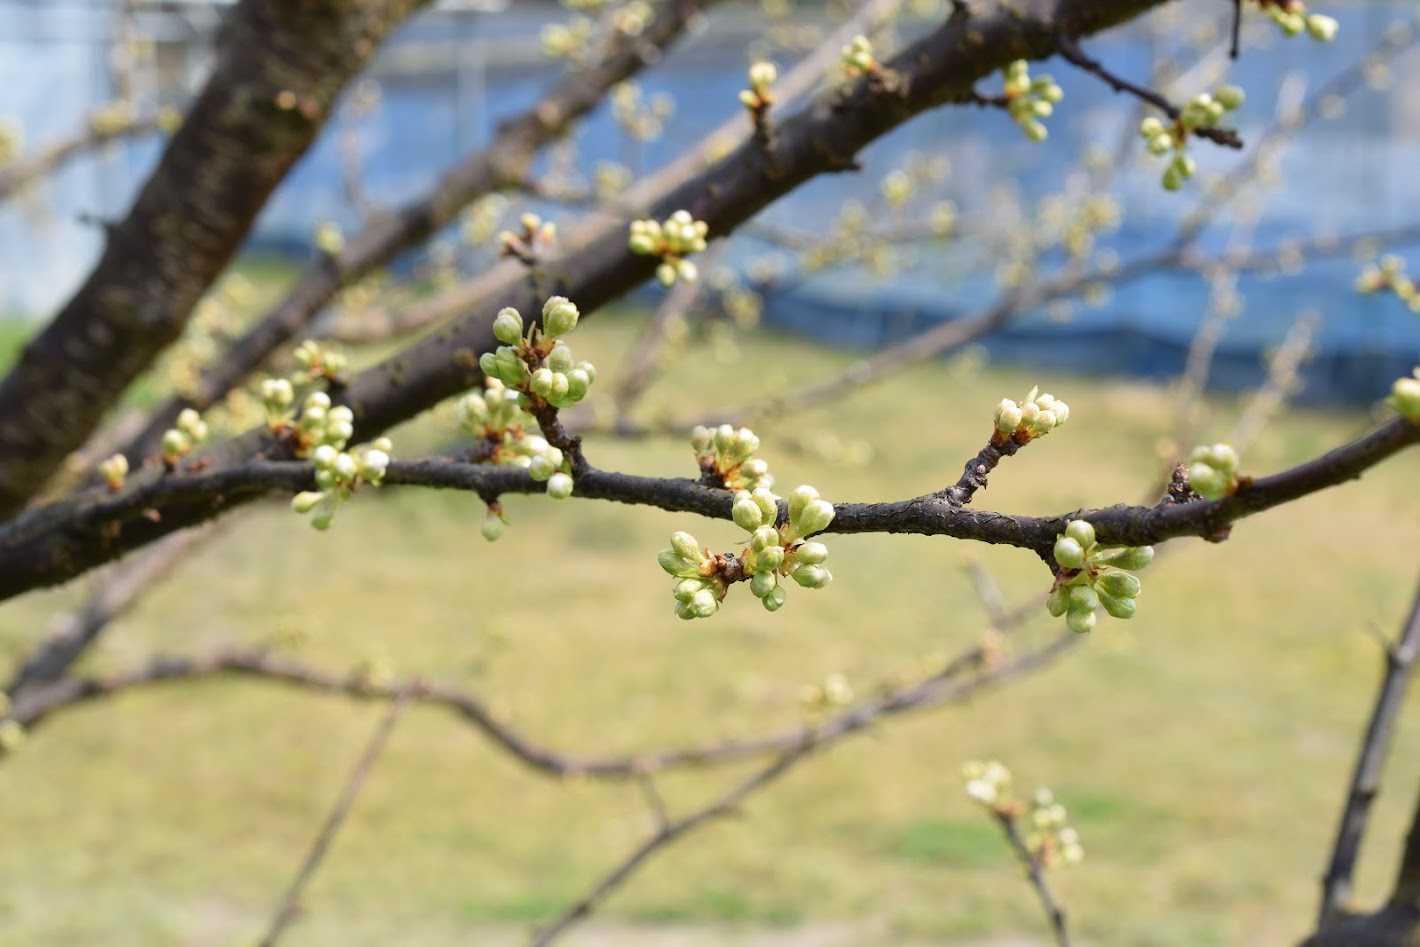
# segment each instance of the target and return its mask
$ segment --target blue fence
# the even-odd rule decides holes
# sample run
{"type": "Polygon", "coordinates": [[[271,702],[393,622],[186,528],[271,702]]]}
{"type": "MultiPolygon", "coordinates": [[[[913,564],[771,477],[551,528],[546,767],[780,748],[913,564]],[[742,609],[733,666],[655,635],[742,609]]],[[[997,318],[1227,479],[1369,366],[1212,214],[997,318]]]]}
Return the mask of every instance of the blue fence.
{"type": "MultiPolygon", "coordinates": [[[[532,103],[557,73],[536,55],[538,29],[557,8],[519,4],[499,15],[427,15],[407,25],[386,48],[377,69],[382,105],[354,126],[365,161],[363,184],[374,201],[391,205],[429,186],[441,169],[489,138],[501,119],[532,103]]],[[[931,199],[952,199],[966,218],[994,213],[993,189],[1010,181],[1025,204],[1062,189],[1068,168],[1088,145],[1114,148],[1135,113],[1100,82],[1059,62],[1046,64],[1067,91],[1045,145],[1030,145],[1004,115],[954,107],[923,115],[863,153],[864,174],[817,179],[764,212],[766,220],[807,232],[826,228],[845,198],[871,199],[874,182],[911,152],[947,157],[953,170],[931,199]]],[[[1321,232],[1342,235],[1411,223],[1420,208],[1420,117],[1413,97],[1363,90],[1348,101],[1344,114],[1306,129],[1282,161],[1280,183],[1247,196],[1260,206],[1251,241],[1257,247],[1321,232]]],[[[1392,297],[1359,297],[1350,290],[1359,265],[1350,259],[1311,263],[1299,275],[1240,278],[1245,311],[1226,325],[1212,381],[1221,388],[1255,384],[1264,355],[1304,310],[1320,315],[1316,355],[1304,373],[1306,400],[1355,402],[1378,398],[1420,355],[1420,319],[1392,297]]],[[[769,296],[765,317],[771,326],[844,346],[874,349],[934,324],[977,312],[999,292],[989,270],[959,249],[924,247],[916,267],[883,281],[857,270],[810,278],[769,296]]],[[[1208,299],[1208,286],[1193,274],[1159,273],[1123,286],[1100,308],[1078,308],[1067,323],[1035,311],[984,341],[993,358],[1154,377],[1176,374],[1208,299]]],[[[133,141],[69,168],[40,192],[48,211],[0,206],[0,308],[42,314],[67,294],[98,253],[98,234],[78,218],[119,215],[158,154],[158,141],[133,141]]],[[[107,97],[105,7],[81,3],[0,2],[0,115],[18,115],[33,140],[62,137],[81,125],[88,108],[107,97]]],[[[643,91],[673,95],[677,110],[662,139],[636,148],[630,157],[643,168],[652,169],[723,121],[743,85],[744,47],[753,32],[732,16],[719,18],[646,76],[643,91]]],[[[1238,127],[1251,146],[1273,117],[1260,104],[1275,102],[1282,84],[1311,89],[1361,58],[1395,20],[1413,15],[1408,3],[1370,3],[1334,9],[1344,28],[1334,44],[1279,39],[1266,49],[1250,49],[1228,75],[1250,93],[1238,127]]],[[[252,245],[306,252],[314,221],[356,224],[340,185],[338,142],[328,133],[295,169],[257,224],[252,245]]],[[[1125,171],[1115,190],[1127,215],[1121,230],[1100,240],[1124,260],[1165,247],[1179,220],[1199,198],[1198,185],[1170,195],[1158,186],[1159,164],[1125,171]]],[[[1144,76],[1150,52],[1140,30],[1126,29],[1091,42],[1088,50],[1125,75],[1144,76]]],[[[583,164],[628,159],[627,141],[603,111],[586,121],[577,138],[583,164]]],[[[1228,170],[1247,155],[1201,145],[1194,150],[1204,175],[1228,170]]],[[[1416,88],[1420,57],[1406,55],[1394,67],[1394,88],[1416,88]]],[[[728,262],[743,268],[772,248],[741,240],[728,262]]],[[[1231,232],[1226,216],[1202,238],[1204,252],[1221,251],[1231,232]]]]}

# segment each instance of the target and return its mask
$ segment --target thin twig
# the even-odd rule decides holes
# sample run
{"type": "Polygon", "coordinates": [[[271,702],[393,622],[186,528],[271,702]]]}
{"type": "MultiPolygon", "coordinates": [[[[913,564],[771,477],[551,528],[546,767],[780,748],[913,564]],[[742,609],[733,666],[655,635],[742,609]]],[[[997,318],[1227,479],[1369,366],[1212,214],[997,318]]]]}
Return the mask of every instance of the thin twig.
{"type": "Polygon", "coordinates": [[[1051,925],[1052,932],[1059,947],[1070,947],[1071,943],[1067,927],[1065,913],[1053,897],[1046,880],[1042,864],[1026,844],[1017,827],[1015,815],[996,809],[991,809],[993,814],[1023,866],[1051,925]]]}
{"type": "MultiPolygon", "coordinates": [[[[1353,874],[1373,802],[1378,793],[1386,759],[1420,648],[1420,589],[1418,589],[1408,619],[1395,644],[1384,651],[1384,673],[1361,745],[1326,872],[1323,878],[1318,927],[1322,928],[1334,921],[1349,899],[1353,874]]],[[[1416,870],[1420,875],[1420,838],[1416,838],[1416,870]]],[[[1416,823],[1420,827],[1420,812],[1416,823]]],[[[1420,833],[1419,827],[1411,836],[1420,833]]]]}
{"type": "MultiPolygon", "coordinates": [[[[1080,47],[1076,38],[1067,34],[1061,34],[1058,38],[1058,48],[1062,57],[1074,65],[1099,77],[1117,92],[1126,92],[1160,109],[1176,124],[1181,120],[1182,111],[1159,93],[1131,82],[1113,73],[1100,63],[1086,55],[1080,47]]],[[[1243,141],[1234,130],[1212,126],[1188,128],[1188,133],[1196,137],[1201,137],[1227,147],[1238,149],[1244,148],[1243,141]]]]}
{"type": "Polygon", "coordinates": [[[286,929],[302,910],[301,899],[306,887],[326,856],[337,832],[341,828],[396,725],[410,701],[413,692],[407,688],[391,704],[349,776],[341,792],[277,909],[267,932],[259,943],[259,947],[273,947],[286,929]]]}

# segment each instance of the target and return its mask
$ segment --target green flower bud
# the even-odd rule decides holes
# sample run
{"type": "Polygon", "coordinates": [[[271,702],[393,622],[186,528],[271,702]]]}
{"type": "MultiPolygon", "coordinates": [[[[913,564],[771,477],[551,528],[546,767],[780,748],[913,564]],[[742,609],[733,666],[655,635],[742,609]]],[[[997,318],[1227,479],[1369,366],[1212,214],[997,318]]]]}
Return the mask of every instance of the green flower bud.
{"type": "Polygon", "coordinates": [[[1101,592],[1098,597],[1105,611],[1113,617],[1127,620],[1135,614],[1137,603],[1133,597],[1121,597],[1101,592]]]}
{"type": "Polygon", "coordinates": [[[547,357],[547,366],[555,373],[567,374],[574,369],[574,362],[571,349],[565,344],[557,342],[547,357]]]}
{"type": "Polygon", "coordinates": [[[697,456],[705,455],[710,453],[714,442],[714,431],[702,425],[698,425],[692,430],[691,441],[692,447],[697,456]]]}
{"type": "Polygon", "coordinates": [[[505,525],[500,516],[489,512],[482,525],[481,532],[484,539],[490,542],[495,542],[502,536],[505,525]]]}
{"type": "Polygon", "coordinates": [[[804,508],[810,502],[819,498],[819,492],[810,485],[801,485],[792,492],[787,501],[789,521],[798,521],[804,508]]]}
{"type": "Polygon", "coordinates": [[[1071,611],[1089,611],[1097,607],[1099,603],[1097,593],[1087,585],[1070,586],[1067,593],[1068,606],[1071,611]]]}
{"type": "Polygon", "coordinates": [[[994,420],[997,429],[1003,433],[1012,433],[1022,422],[1022,410],[1020,405],[1009,399],[1003,399],[995,409],[994,420]]]}
{"type": "Polygon", "coordinates": [[[302,515],[310,513],[325,497],[324,492],[304,491],[293,496],[291,503],[291,509],[295,512],[302,515]]]}
{"type": "Polygon", "coordinates": [[[1184,177],[1179,172],[1176,166],[1171,164],[1165,171],[1162,178],[1162,185],[1166,191],[1175,191],[1179,190],[1184,182],[1184,177]]]}
{"type": "Polygon", "coordinates": [[[164,456],[170,458],[177,458],[188,452],[191,446],[188,437],[180,431],[175,429],[169,429],[164,433],[161,444],[164,456]]]}
{"type": "Polygon", "coordinates": [[[1196,171],[1196,163],[1190,155],[1181,152],[1176,154],[1171,163],[1170,168],[1175,169],[1185,180],[1192,177],[1196,171]]]}
{"type": "Polygon", "coordinates": [[[676,282],[677,270],[673,264],[666,262],[662,262],[656,269],[655,273],[657,281],[666,287],[672,286],[676,282]]]}
{"type": "Polygon", "coordinates": [[[591,380],[587,373],[579,368],[575,368],[567,374],[568,384],[568,399],[574,402],[579,401],[584,398],[589,388],[591,380]]]}
{"type": "Polygon", "coordinates": [[[340,485],[340,477],[334,469],[327,468],[317,470],[314,476],[314,480],[318,488],[323,491],[328,491],[340,485]]]}
{"type": "Polygon", "coordinates": [[[1157,156],[1161,156],[1171,151],[1175,146],[1174,138],[1168,132],[1162,132],[1150,138],[1146,143],[1146,150],[1151,154],[1157,156]]]}
{"type": "Polygon", "coordinates": [[[1096,616],[1093,610],[1072,608],[1066,613],[1067,625],[1071,631],[1080,634],[1092,631],[1096,624],[1096,616]]]}
{"type": "Polygon", "coordinates": [[[531,457],[528,469],[529,474],[533,480],[540,482],[546,481],[557,471],[557,467],[546,454],[531,457]]]}
{"type": "Polygon", "coordinates": [[[524,326],[521,314],[514,308],[508,307],[500,310],[494,322],[493,329],[496,339],[508,345],[517,345],[522,337],[524,326]]]}
{"type": "Polygon", "coordinates": [[[793,571],[792,576],[796,583],[805,588],[820,588],[828,584],[832,577],[828,569],[822,565],[805,565],[793,571]]]}
{"type": "Polygon", "coordinates": [[[570,387],[568,377],[564,374],[560,372],[552,372],[548,401],[561,402],[565,400],[568,394],[570,387]]]}
{"type": "Polygon", "coordinates": [[[377,483],[383,478],[390,460],[389,455],[380,449],[371,449],[364,452],[359,461],[358,473],[361,478],[371,483],[377,483]]]}
{"type": "Polygon", "coordinates": [[[581,361],[576,364],[575,369],[584,372],[588,379],[588,383],[594,383],[597,376],[597,372],[594,364],[589,361],[581,361]]]}
{"type": "Polygon", "coordinates": [[[1117,597],[1131,599],[1137,597],[1141,588],[1141,583],[1137,577],[1127,572],[1113,570],[1100,577],[1096,584],[1099,592],[1117,597]]]}
{"type": "Polygon", "coordinates": [[[354,479],[358,472],[358,464],[350,454],[341,451],[337,456],[332,469],[339,477],[342,482],[347,482],[354,479]]]}
{"type": "Polygon", "coordinates": [[[1069,536],[1061,536],[1055,543],[1053,552],[1056,562],[1064,569],[1082,569],[1085,563],[1085,550],[1077,540],[1069,536]]]}
{"type": "Polygon", "coordinates": [[[1138,128],[1138,132],[1141,138],[1147,139],[1151,139],[1159,135],[1164,129],[1163,123],[1156,116],[1148,116],[1141,120],[1138,128]]]}
{"type": "Polygon", "coordinates": [[[808,535],[819,532],[827,528],[834,518],[835,510],[830,502],[820,499],[816,499],[809,502],[803,509],[798,520],[798,530],[801,535],[808,535]]]}
{"type": "Polygon", "coordinates": [[[327,393],[320,391],[314,391],[309,394],[305,400],[304,407],[306,411],[316,410],[325,411],[329,410],[332,406],[331,400],[327,393]]]}
{"type": "Polygon", "coordinates": [[[571,496],[574,486],[573,478],[568,474],[558,472],[548,478],[546,491],[548,496],[553,499],[565,499],[571,496]]]}
{"type": "Polygon", "coordinates": [[[1420,421],[1420,379],[1407,376],[1396,380],[1393,385],[1392,390],[1388,403],[1397,411],[1409,421],[1420,421]]]}
{"type": "Polygon", "coordinates": [[[1068,420],[1069,412],[1069,407],[1065,402],[1056,400],[1052,409],[1055,416],[1055,427],[1062,426],[1068,420]]]}
{"type": "Polygon", "coordinates": [[[1044,124],[1036,120],[1032,119],[1022,123],[1022,127],[1026,135],[1031,141],[1039,143],[1045,141],[1048,136],[1048,129],[1044,124]]]}
{"type": "Polygon", "coordinates": [[[772,613],[780,609],[784,604],[787,597],[785,591],[782,587],[777,587],[759,599],[766,610],[772,613]]]}
{"type": "Polygon", "coordinates": [[[712,590],[708,588],[703,588],[693,596],[689,605],[695,613],[696,617],[707,618],[713,615],[719,609],[719,602],[712,590]]]}
{"type": "Polygon", "coordinates": [[[317,468],[324,469],[332,469],[340,456],[339,450],[328,444],[322,444],[315,449],[311,457],[317,468]]]}
{"type": "Polygon", "coordinates": [[[1215,90],[1213,94],[1213,99],[1225,109],[1230,111],[1238,109],[1243,103],[1245,99],[1245,94],[1243,89],[1235,85],[1224,85],[1215,90]]]}
{"type": "Polygon", "coordinates": [[[576,326],[580,315],[577,307],[565,297],[555,296],[547,300],[543,308],[543,327],[546,334],[551,337],[556,337],[564,335],[573,330],[576,326]]]}
{"type": "Polygon", "coordinates": [[[333,505],[322,505],[313,515],[310,521],[310,525],[315,529],[321,531],[327,530],[333,524],[334,510],[333,505]]]}
{"type": "Polygon", "coordinates": [[[265,405],[274,410],[279,410],[287,407],[294,401],[294,391],[290,381],[285,379],[267,378],[261,383],[261,397],[265,405]]]}
{"type": "Polygon", "coordinates": [[[1313,39],[1324,42],[1329,42],[1333,40],[1339,28],[1337,21],[1331,17],[1317,14],[1313,14],[1306,17],[1305,24],[1307,32],[1313,39]]]}
{"type": "Polygon", "coordinates": [[[1066,612],[1068,605],[1068,601],[1067,590],[1062,587],[1051,591],[1046,600],[1046,605],[1049,612],[1053,617],[1059,617],[1066,612]]]}
{"type": "Polygon", "coordinates": [[[544,367],[536,370],[531,375],[529,386],[534,393],[541,397],[546,398],[550,397],[553,374],[551,369],[544,367]]]}
{"type": "Polygon", "coordinates": [[[762,521],[766,524],[772,524],[777,520],[778,512],[777,500],[769,490],[761,487],[753,490],[750,495],[761,511],[762,521]]]}
{"type": "Polygon", "coordinates": [[[1190,486],[1200,495],[1211,500],[1218,500],[1228,495],[1231,478],[1226,477],[1210,465],[1199,462],[1190,465],[1187,470],[1187,476],[1190,486]]]}
{"type": "Polygon", "coordinates": [[[1095,531],[1092,525],[1086,520],[1078,519],[1070,522],[1065,529],[1065,535],[1075,540],[1082,548],[1087,549],[1095,543],[1095,531]]]}
{"type": "Polygon", "coordinates": [[[1152,546],[1143,546],[1139,547],[1126,547],[1117,555],[1108,560],[1108,564],[1118,569],[1136,571],[1145,567],[1151,562],[1154,555],[1154,550],[1152,546]]]}
{"type": "Polygon", "coordinates": [[[685,578],[676,584],[673,591],[675,599],[682,602],[690,602],[696,594],[705,588],[705,581],[699,578],[685,578]]]}
{"type": "Polygon", "coordinates": [[[487,376],[494,377],[499,377],[499,370],[497,364],[495,353],[488,352],[482,354],[479,359],[480,370],[487,376]]]}
{"type": "Polygon", "coordinates": [[[704,562],[707,558],[705,552],[700,548],[696,539],[693,535],[683,531],[677,531],[671,538],[672,547],[677,555],[688,562],[695,563],[704,562]]]}
{"type": "Polygon", "coordinates": [[[771,571],[755,574],[751,580],[751,590],[756,598],[762,598],[778,588],[778,579],[775,573],[771,571]]]}
{"type": "Polygon", "coordinates": [[[679,617],[686,620],[690,620],[698,617],[693,608],[689,603],[685,603],[677,602],[675,609],[675,614],[679,617]]]}
{"type": "Polygon", "coordinates": [[[753,500],[748,492],[740,491],[736,496],[732,508],[732,517],[735,523],[743,529],[753,532],[761,527],[763,519],[762,511],[757,503],[753,500]]]}
{"type": "Polygon", "coordinates": [[[678,278],[686,282],[695,282],[698,277],[698,267],[693,261],[686,259],[680,259],[676,265],[676,269],[678,278]]]}
{"type": "Polygon", "coordinates": [[[792,558],[798,562],[807,565],[819,564],[825,561],[828,555],[827,547],[823,543],[811,541],[802,543],[792,550],[792,558]]]}
{"type": "Polygon", "coordinates": [[[783,546],[771,545],[755,553],[756,565],[760,571],[771,571],[779,569],[783,565],[786,555],[783,546]]]}
{"type": "Polygon", "coordinates": [[[751,539],[751,548],[757,552],[770,547],[778,546],[781,542],[781,537],[777,529],[769,525],[761,525],[754,530],[751,539]]]}

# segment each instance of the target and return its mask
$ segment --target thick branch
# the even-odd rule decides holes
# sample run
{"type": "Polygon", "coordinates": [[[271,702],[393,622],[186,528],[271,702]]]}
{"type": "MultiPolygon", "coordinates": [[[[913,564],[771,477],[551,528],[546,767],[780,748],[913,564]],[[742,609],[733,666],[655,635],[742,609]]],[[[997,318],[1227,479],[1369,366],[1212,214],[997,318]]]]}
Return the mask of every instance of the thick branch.
{"type": "Polygon", "coordinates": [[[389,215],[379,217],[351,240],[349,246],[335,257],[322,257],[307,268],[289,294],[210,368],[185,397],[175,397],[153,412],[142,432],[122,451],[135,459],[154,453],[163,433],[185,406],[205,410],[256,369],[274,352],[302,332],[339,289],[358,280],[400,252],[417,245],[451,221],[463,207],[479,197],[521,182],[540,149],[564,134],[571,124],[595,108],[612,88],[655,61],[701,11],[718,0],[676,0],[663,5],[654,21],[634,37],[619,33],[601,60],[570,73],[532,108],[502,123],[492,144],[446,171],[428,192],[389,215]]]}
{"type": "Polygon", "coordinates": [[[347,80],[361,68],[379,43],[421,0],[307,0],[244,0],[229,20],[219,40],[219,57],[213,74],[124,221],[113,227],[101,258],[83,286],[43,332],[26,347],[15,367],[0,385],[0,517],[11,515],[35,494],[68,454],[82,444],[122,392],[182,330],[195,303],[230,260],[274,187],[310,145],[347,80]]]}

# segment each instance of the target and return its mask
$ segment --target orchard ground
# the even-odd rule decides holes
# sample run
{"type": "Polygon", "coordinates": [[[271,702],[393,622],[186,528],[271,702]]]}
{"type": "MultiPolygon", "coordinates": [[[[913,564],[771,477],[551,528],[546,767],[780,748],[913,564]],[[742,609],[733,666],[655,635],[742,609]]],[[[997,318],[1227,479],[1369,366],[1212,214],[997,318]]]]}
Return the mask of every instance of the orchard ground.
{"type": "MultiPolygon", "coordinates": [[[[1045,921],[994,825],[963,793],[958,769],[967,758],[1001,758],[1025,790],[1051,786],[1083,837],[1086,861],[1052,877],[1081,941],[1103,947],[1296,942],[1312,920],[1320,874],[1381,662],[1368,626],[1393,634],[1413,594],[1420,537],[1420,464],[1407,452],[1349,485],[1240,523],[1225,544],[1188,541],[1145,571],[1136,619],[1106,621],[1059,664],[969,702],[891,720],[805,763],[733,817],[700,830],[652,860],[569,945],[810,945],[1044,942],[1045,921]]],[[[680,622],[655,555],[678,528],[721,550],[743,539],[733,524],[591,501],[509,497],[510,528],[495,546],[478,536],[485,508],[473,495],[389,489],[361,492],[323,535],[277,502],[244,513],[108,632],[86,669],[127,667],[149,653],[281,640],[305,661],[342,669],[370,659],[483,694],[520,730],[562,751],[593,754],[694,744],[797,725],[799,687],[841,671],[861,694],[978,640],[990,624],[961,565],[974,556],[1016,604],[1045,590],[1049,572],[1029,553],[919,537],[827,536],[835,582],[819,592],[791,588],[787,607],[770,616],[740,587],[712,620],[680,622]]],[[[0,768],[0,941],[36,946],[102,942],[109,947],[250,943],[260,931],[383,709],[234,678],[150,689],[55,716],[0,768]]],[[[653,830],[637,785],[535,775],[445,712],[416,707],[406,715],[309,892],[290,945],[464,944],[478,931],[508,938],[554,915],[653,830]]],[[[1140,501],[1160,474],[1156,451],[1175,414],[1169,392],[1155,387],[985,367],[961,359],[913,367],[848,399],[757,429],[782,492],[806,481],[835,501],[909,498],[952,482],[989,433],[993,405],[1038,383],[1072,406],[1069,424],[1002,464],[975,505],[1022,514],[1140,501]],[[786,449],[789,438],[810,445],[826,434],[871,449],[868,463],[786,449]]],[[[850,357],[777,336],[746,335],[677,362],[643,402],[676,416],[696,417],[840,368],[850,357]]],[[[1367,428],[1367,416],[1295,411],[1278,418],[1243,456],[1243,470],[1265,474],[1322,452],[1367,428]]],[[[1395,754],[1359,875],[1360,898],[1380,898],[1397,856],[1420,767],[1420,754],[1395,754]]],[[[590,435],[586,449],[595,465],[649,474],[695,476],[687,440],[619,441],[590,435]]],[[[15,660],[36,643],[53,611],[80,600],[88,582],[10,602],[0,613],[0,654],[15,660]]],[[[597,362],[603,396],[636,329],[632,319],[598,314],[568,338],[577,356],[597,362]]],[[[669,773],[657,783],[673,813],[686,812],[747,771],[739,767],[669,773]]],[[[393,432],[398,457],[443,449],[460,437],[450,408],[393,432]]],[[[1203,439],[1224,435],[1238,407],[1232,399],[1209,403],[1203,439]]],[[[1058,626],[1042,609],[1014,640],[1040,641],[1058,626]]]]}

